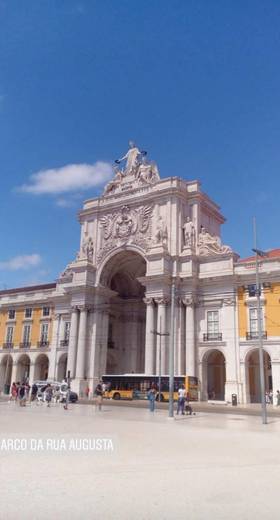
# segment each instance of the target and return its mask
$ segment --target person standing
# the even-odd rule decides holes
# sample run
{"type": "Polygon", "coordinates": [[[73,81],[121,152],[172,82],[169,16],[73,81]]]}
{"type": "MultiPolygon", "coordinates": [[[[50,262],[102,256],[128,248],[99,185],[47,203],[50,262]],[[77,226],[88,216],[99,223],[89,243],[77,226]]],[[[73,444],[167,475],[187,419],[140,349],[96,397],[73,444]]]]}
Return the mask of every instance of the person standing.
{"type": "Polygon", "coordinates": [[[102,410],[103,392],[102,386],[102,382],[99,382],[96,387],[95,389],[96,401],[96,409],[98,405],[98,410],[100,411],[102,410]]]}
{"type": "Polygon", "coordinates": [[[280,406],[280,391],[278,390],[277,389],[276,396],[276,405],[279,406],[280,406]]]}
{"type": "Polygon", "coordinates": [[[64,408],[66,410],[68,410],[68,406],[70,399],[70,385],[69,383],[67,389],[66,394],[64,408]]]}
{"type": "Polygon", "coordinates": [[[178,390],[178,396],[177,411],[177,415],[181,412],[182,415],[186,414],[185,413],[184,409],[185,407],[185,403],[186,393],[184,385],[181,385],[179,389],[178,390]]]}
{"type": "Polygon", "coordinates": [[[148,393],[149,406],[149,410],[152,412],[156,411],[155,410],[156,391],[156,388],[153,386],[152,386],[148,393]]]}

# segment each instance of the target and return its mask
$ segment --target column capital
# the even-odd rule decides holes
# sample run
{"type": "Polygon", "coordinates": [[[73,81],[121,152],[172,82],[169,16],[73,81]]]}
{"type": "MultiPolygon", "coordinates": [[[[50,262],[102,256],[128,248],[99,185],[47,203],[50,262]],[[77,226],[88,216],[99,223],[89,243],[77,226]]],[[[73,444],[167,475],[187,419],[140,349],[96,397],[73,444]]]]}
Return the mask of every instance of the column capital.
{"type": "Polygon", "coordinates": [[[193,307],[196,303],[196,299],[195,297],[191,295],[191,296],[182,297],[181,300],[182,304],[186,306],[187,307],[193,307]]]}
{"type": "Polygon", "coordinates": [[[87,304],[81,304],[83,305],[78,305],[77,308],[80,312],[86,312],[90,310],[91,308],[91,306],[87,304]]]}
{"type": "Polygon", "coordinates": [[[146,305],[154,305],[154,299],[151,297],[145,297],[144,296],[143,301],[146,305]]]}
{"type": "Polygon", "coordinates": [[[79,310],[79,306],[75,305],[72,305],[71,307],[71,311],[72,313],[80,311],[79,310]]]}
{"type": "Polygon", "coordinates": [[[168,298],[164,297],[156,297],[158,298],[154,298],[155,303],[158,305],[167,306],[169,304],[170,300],[168,298]]]}

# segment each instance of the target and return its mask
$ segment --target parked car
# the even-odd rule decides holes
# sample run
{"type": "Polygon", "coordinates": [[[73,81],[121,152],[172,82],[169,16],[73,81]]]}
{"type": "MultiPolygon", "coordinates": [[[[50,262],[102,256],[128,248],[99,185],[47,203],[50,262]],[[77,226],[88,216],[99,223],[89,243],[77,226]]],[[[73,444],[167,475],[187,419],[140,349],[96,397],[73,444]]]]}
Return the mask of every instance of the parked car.
{"type": "MultiPolygon", "coordinates": [[[[46,381],[35,381],[36,384],[38,388],[37,398],[40,400],[44,401],[45,399],[45,390],[48,384],[52,384],[51,385],[54,391],[54,394],[59,395],[59,402],[65,402],[68,388],[68,384],[49,380],[46,381]]],[[[71,403],[75,403],[78,401],[78,397],[77,393],[71,390],[70,391],[70,395],[69,400],[71,403]]]]}

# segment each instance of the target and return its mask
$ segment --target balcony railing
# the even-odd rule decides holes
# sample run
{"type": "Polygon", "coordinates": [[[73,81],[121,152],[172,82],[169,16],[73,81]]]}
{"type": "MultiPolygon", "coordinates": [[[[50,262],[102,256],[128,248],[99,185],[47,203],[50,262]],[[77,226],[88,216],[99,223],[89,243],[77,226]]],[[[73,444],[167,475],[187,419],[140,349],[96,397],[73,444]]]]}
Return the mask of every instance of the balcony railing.
{"type": "Polygon", "coordinates": [[[9,349],[13,348],[14,344],[13,342],[7,342],[3,343],[3,348],[5,349],[9,349]]]}
{"type": "Polygon", "coordinates": [[[222,333],[206,333],[204,334],[203,335],[203,340],[204,342],[209,341],[222,341],[222,333]]]}
{"type": "Polygon", "coordinates": [[[19,345],[20,348],[30,348],[31,346],[31,342],[21,342],[19,345]]]}
{"type": "MultiPolygon", "coordinates": [[[[256,332],[246,332],[246,340],[254,340],[259,339],[259,335],[258,331],[254,331],[256,332]]],[[[262,339],[267,339],[267,331],[262,331],[262,339]]]]}
{"type": "Polygon", "coordinates": [[[48,347],[49,345],[49,341],[42,340],[38,342],[37,341],[37,346],[40,347],[48,347]]]}
{"type": "Polygon", "coordinates": [[[65,347],[69,345],[69,339],[65,339],[60,341],[60,345],[61,347],[65,347]]]}

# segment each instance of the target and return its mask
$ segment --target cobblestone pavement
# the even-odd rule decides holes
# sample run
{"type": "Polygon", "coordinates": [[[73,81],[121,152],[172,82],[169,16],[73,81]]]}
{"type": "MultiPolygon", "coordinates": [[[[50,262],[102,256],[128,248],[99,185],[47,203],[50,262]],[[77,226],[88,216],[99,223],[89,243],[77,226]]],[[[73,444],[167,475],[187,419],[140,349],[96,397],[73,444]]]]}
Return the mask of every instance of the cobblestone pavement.
{"type": "Polygon", "coordinates": [[[181,416],[168,419],[166,410],[157,410],[154,414],[143,408],[106,406],[99,413],[94,406],[72,405],[67,412],[59,405],[54,405],[50,408],[34,405],[21,408],[13,403],[2,402],[0,408],[1,431],[0,435],[1,519],[55,520],[67,517],[71,520],[82,519],[146,520],[183,519],[204,520],[251,519],[262,518],[272,520],[279,518],[279,496],[280,452],[279,447],[280,417],[270,417],[267,425],[262,425],[259,417],[198,412],[196,416],[181,416]]]}

